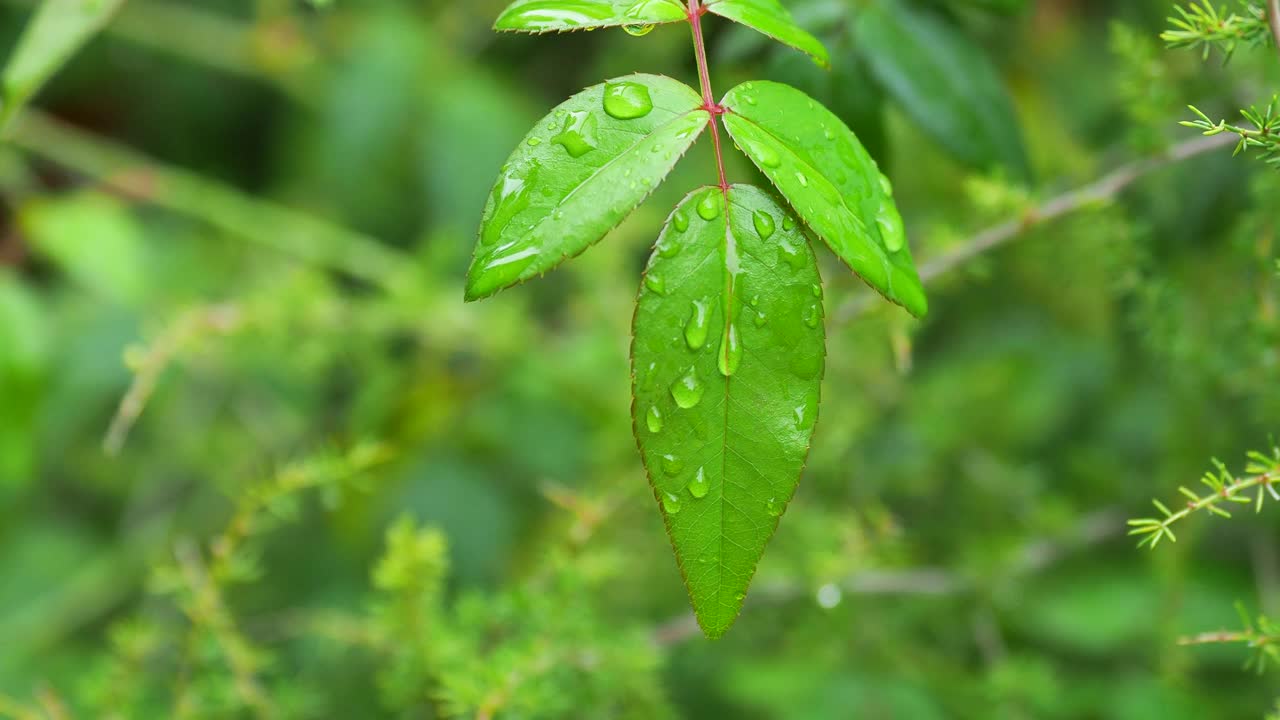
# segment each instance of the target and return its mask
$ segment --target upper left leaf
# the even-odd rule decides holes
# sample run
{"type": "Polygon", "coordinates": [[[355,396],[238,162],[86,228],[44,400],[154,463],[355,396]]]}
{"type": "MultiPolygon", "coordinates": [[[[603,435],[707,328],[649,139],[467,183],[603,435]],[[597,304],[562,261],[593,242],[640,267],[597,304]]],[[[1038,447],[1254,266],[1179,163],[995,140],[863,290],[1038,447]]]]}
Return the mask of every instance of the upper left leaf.
{"type": "Polygon", "coordinates": [[[617,78],[589,88],[569,99],[537,124],[504,165],[485,209],[479,239],[467,280],[466,299],[475,301],[549,270],[567,258],[579,254],[621,222],[663,180],[711,120],[696,90],[665,76],[638,74],[617,78]]]}
{"type": "Polygon", "coordinates": [[[687,20],[687,11],[679,0],[517,0],[499,16],[494,26],[496,30],[535,33],[555,32],[623,26],[643,26],[687,20]]]}

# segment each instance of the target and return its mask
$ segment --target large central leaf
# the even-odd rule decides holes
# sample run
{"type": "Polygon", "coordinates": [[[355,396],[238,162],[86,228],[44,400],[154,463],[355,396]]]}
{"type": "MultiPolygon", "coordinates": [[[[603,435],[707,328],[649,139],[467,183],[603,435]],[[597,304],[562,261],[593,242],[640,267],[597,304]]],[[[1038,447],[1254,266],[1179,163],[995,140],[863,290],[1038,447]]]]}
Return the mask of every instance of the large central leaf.
{"type": "Polygon", "coordinates": [[[689,194],[671,217],[650,260],[636,308],[633,345],[634,423],[638,443],[699,622],[707,636],[720,637],[736,618],[757,563],[797,485],[815,423],[824,358],[821,285],[814,256],[795,219],[763,190],[736,184],[726,192],[715,186],[689,194]]]}
{"type": "Polygon", "coordinates": [[[567,258],[577,255],[616,226],[650,194],[707,125],[710,117],[696,91],[666,76],[638,74],[619,78],[588,88],[565,102],[535,126],[506,163],[485,209],[477,249],[468,275],[466,298],[479,299],[553,268],[567,258]]]}

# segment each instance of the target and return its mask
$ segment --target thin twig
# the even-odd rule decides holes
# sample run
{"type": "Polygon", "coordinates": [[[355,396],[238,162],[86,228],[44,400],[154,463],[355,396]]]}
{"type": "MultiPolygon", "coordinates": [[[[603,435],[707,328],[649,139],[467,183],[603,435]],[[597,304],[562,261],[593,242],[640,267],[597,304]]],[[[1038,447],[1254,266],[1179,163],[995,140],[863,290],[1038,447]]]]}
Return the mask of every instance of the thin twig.
{"type": "Polygon", "coordinates": [[[251,650],[243,640],[226,606],[221,593],[206,569],[199,551],[192,542],[180,542],[174,550],[182,577],[192,597],[191,606],[185,609],[191,621],[193,635],[202,624],[208,628],[214,640],[221,647],[234,680],[235,689],[241,700],[259,718],[272,717],[274,710],[255,674],[255,662],[251,650]]]}
{"type": "MultiPolygon", "coordinates": [[[[957,247],[923,264],[920,269],[921,281],[927,283],[987,252],[1002,246],[1035,227],[1090,206],[1111,200],[1146,175],[1167,165],[1187,160],[1232,144],[1237,139],[1233,136],[1210,136],[1191,139],[1172,146],[1162,154],[1129,163],[1093,182],[1053,198],[1036,208],[1030,209],[1020,217],[1003,222],[978,233],[957,247]]],[[[849,322],[876,305],[879,296],[869,292],[847,300],[834,314],[834,322],[838,324],[849,322]]]]}
{"type": "MultiPolygon", "coordinates": [[[[1016,579],[1044,571],[1072,553],[1100,544],[1123,534],[1125,517],[1116,507],[1087,514],[1065,534],[1033,540],[1022,547],[1001,574],[1001,578],[1016,579]]],[[[966,594],[985,584],[980,579],[943,568],[918,568],[903,570],[874,570],[855,573],[837,585],[842,594],[853,595],[940,597],[966,594]]],[[[664,647],[677,644],[698,635],[698,626],[693,614],[684,614],[661,623],[652,631],[651,638],[656,645],[664,647]]],[[[751,605],[763,603],[775,604],[797,598],[806,591],[795,584],[788,583],[762,587],[753,593],[751,605]]]]}

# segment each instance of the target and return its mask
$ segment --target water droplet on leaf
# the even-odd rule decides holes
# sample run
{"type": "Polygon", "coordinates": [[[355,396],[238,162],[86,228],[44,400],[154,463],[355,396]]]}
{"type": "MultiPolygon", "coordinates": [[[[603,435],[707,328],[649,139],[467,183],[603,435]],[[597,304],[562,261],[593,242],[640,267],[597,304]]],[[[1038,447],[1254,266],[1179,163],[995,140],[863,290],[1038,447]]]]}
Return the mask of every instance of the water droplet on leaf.
{"type": "Polygon", "coordinates": [[[805,260],[802,248],[785,239],[777,244],[780,259],[793,269],[797,270],[803,267],[805,260]]]}
{"type": "Polygon", "coordinates": [[[563,146],[571,157],[578,158],[597,148],[596,132],[599,120],[595,114],[587,111],[577,111],[569,113],[563,130],[552,139],[553,143],[563,146]]]}
{"type": "Polygon", "coordinates": [[[818,303],[811,303],[805,310],[803,319],[805,324],[811,328],[817,328],[821,318],[821,313],[818,303]]]}
{"type": "Polygon", "coordinates": [[[689,409],[694,407],[700,402],[705,389],[697,376],[695,369],[691,367],[688,372],[671,386],[670,391],[673,398],[679,407],[683,409],[689,409]]]}
{"type": "Polygon", "coordinates": [[[694,477],[690,482],[688,486],[688,490],[692,496],[699,499],[705,497],[709,491],[709,483],[705,475],[704,467],[699,467],[694,477]]]}
{"type": "Polygon", "coordinates": [[[756,210],[753,214],[753,222],[757,232],[763,240],[767,240],[774,234],[776,227],[775,222],[771,214],[764,210],[756,210]]]}
{"type": "Polygon", "coordinates": [[[529,205],[531,187],[536,184],[541,166],[537,161],[531,159],[528,163],[516,168],[507,167],[492,191],[491,201],[493,210],[481,237],[481,245],[487,246],[494,244],[503,233],[514,217],[529,205]]]}
{"type": "Polygon", "coordinates": [[[643,85],[633,82],[625,81],[616,83],[607,83],[604,90],[603,105],[606,112],[614,118],[626,120],[644,117],[652,111],[653,106],[649,89],[643,85]]]}
{"type": "Polygon", "coordinates": [[[719,196],[719,191],[714,189],[705,193],[699,201],[697,205],[697,212],[699,216],[708,221],[714,220],[720,215],[721,209],[721,200],[719,196]]]}
{"type": "Polygon", "coordinates": [[[677,210],[673,216],[672,221],[674,228],[681,233],[687,231],[690,221],[688,215],[682,210],[677,210]]]}
{"type": "Polygon", "coordinates": [[[646,275],[645,283],[647,288],[655,293],[661,295],[665,295],[665,283],[661,277],[653,272],[646,275]]]}
{"type": "Polygon", "coordinates": [[[775,498],[770,498],[766,504],[766,510],[769,515],[773,517],[777,517],[781,515],[785,506],[775,498]]]}
{"type": "Polygon", "coordinates": [[[683,467],[683,461],[678,457],[672,454],[662,455],[662,466],[665,473],[672,476],[679,474],[683,467]]]}
{"type": "Polygon", "coordinates": [[[707,301],[693,301],[690,318],[685,326],[684,334],[686,342],[691,350],[699,350],[705,343],[708,332],[709,315],[707,301]]]}
{"type": "Polygon", "coordinates": [[[641,37],[646,35],[654,29],[655,25],[653,24],[645,24],[641,25],[624,25],[623,28],[628,34],[637,37],[641,37]]]}
{"type": "Polygon", "coordinates": [[[678,514],[681,508],[681,504],[679,496],[669,492],[662,492],[662,504],[663,508],[668,515],[673,515],[678,514]]]}
{"type": "Polygon", "coordinates": [[[646,415],[646,424],[650,432],[655,434],[661,432],[663,425],[663,418],[661,412],[657,406],[653,404],[646,415]]]}
{"type": "Polygon", "coordinates": [[[722,375],[729,377],[735,373],[740,363],[742,355],[742,350],[739,340],[736,324],[730,322],[723,333],[720,348],[718,352],[718,366],[722,375]]]}

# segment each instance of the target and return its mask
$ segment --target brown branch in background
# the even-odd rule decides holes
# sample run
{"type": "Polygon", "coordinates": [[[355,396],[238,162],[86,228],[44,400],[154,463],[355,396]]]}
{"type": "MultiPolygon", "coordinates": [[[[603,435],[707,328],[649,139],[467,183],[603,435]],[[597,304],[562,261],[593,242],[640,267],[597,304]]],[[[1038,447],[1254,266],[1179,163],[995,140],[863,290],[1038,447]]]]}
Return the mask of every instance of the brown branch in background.
{"type": "MultiPolygon", "coordinates": [[[[1095,546],[1121,536],[1125,530],[1124,515],[1116,507],[1089,513],[1066,532],[1052,537],[1036,539],[1021,547],[1000,574],[999,579],[1007,580],[1024,578],[1046,570],[1072,554],[1095,546]]],[[[942,597],[966,594],[989,584],[985,580],[954,572],[944,568],[918,568],[901,570],[873,570],[856,573],[835,585],[840,595],[942,597]]],[[[651,638],[656,645],[663,647],[674,645],[698,635],[698,626],[693,614],[684,614],[661,623],[652,631],[651,638]]],[[[747,607],[786,602],[804,595],[807,590],[791,583],[760,587],[754,593],[747,607]]]]}
{"type": "MultiPolygon", "coordinates": [[[[1018,217],[983,230],[955,248],[923,264],[920,269],[920,278],[925,284],[987,252],[1002,246],[1019,237],[1032,228],[1095,204],[1111,200],[1144,176],[1167,165],[1186,160],[1230,145],[1239,140],[1233,134],[1196,138],[1174,145],[1164,153],[1127,164],[1091,183],[1058,196],[1018,217]]],[[[876,305],[879,295],[868,292],[847,300],[832,316],[836,324],[849,322],[876,305]]]]}
{"type": "Polygon", "coordinates": [[[235,331],[241,323],[240,310],[233,305],[215,305],[184,313],[171,328],[167,330],[148,347],[129,354],[136,356],[130,369],[134,372],[134,379],[113,417],[103,442],[104,451],[109,455],[117,455],[122,448],[130,431],[139,418],[152,395],[163,372],[186,345],[207,335],[216,334],[225,335],[235,331]]]}

